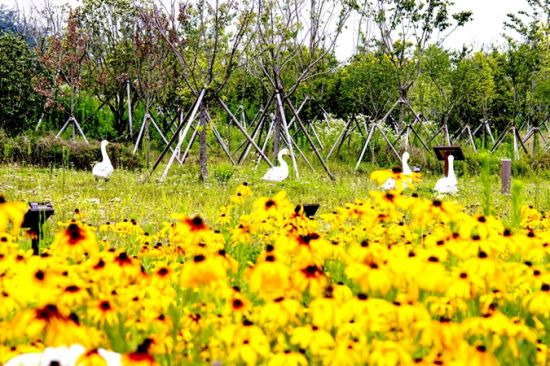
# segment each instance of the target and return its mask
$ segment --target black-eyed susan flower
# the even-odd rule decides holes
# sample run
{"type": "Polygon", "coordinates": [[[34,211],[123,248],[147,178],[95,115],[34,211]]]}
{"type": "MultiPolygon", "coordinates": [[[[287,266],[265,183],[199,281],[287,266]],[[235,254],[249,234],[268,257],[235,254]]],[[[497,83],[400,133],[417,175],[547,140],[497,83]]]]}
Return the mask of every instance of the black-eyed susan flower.
{"type": "Polygon", "coordinates": [[[51,245],[51,251],[55,251],[61,255],[78,260],[82,259],[84,255],[92,255],[98,252],[98,247],[94,231],[88,226],[75,221],[68,224],[65,229],[57,233],[51,245]]]}
{"type": "Polygon", "coordinates": [[[6,233],[10,224],[11,224],[11,233],[15,235],[18,231],[21,226],[27,207],[26,203],[20,202],[8,202],[4,196],[0,194],[0,233],[6,233]]]}
{"type": "Polygon", "coordinates": [[[119,320],[118,311],[118,307],[110,297],[103,296],[92,302],[88,308],[88,315],[91,321],[95,322],[102,325],[105,324],[112,325],[116,324],[119,320]]]}

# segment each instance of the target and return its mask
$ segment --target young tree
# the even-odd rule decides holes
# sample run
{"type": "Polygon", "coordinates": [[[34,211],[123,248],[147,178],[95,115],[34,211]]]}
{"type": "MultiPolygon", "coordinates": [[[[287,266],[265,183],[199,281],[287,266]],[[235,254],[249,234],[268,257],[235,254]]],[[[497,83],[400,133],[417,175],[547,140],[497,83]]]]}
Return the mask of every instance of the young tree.
{"type": "Polygon", "coordinates": [[[80,20],[80,13],[77,9],[70,11],[66,29],[61,35],[53,34],[48,37],[45,42],[37,44],[38,61],[47,73],[37,76],[35,84],[36,90],[46,98],[46,108],[55,106],[68,112],[69,118],[63,127],[60,133],[72,122],[73,126],[73,139],[76,127],[85,140],[86,139],[74,115],[75,104],[83,84],[83,70],[87,57],[88,38],[81,28],[80,20]],[[69,97],[68,108],[65,99],[69,97]]]}
{"type": "Polygon", "coordinates": [[[87,34],[89,41],[87,51],[89,61],[86,66],[87,70],[85,75],[89,91],[104,105],[107,105],[113,115],[115,130],[121,135],[129,135],[127,120],[123,118],[127,105],[127,85],[132,79],[133,75],[130,74],[134,64],[134,50],[132,39],[135,27],[139,24],[137,10],[129,0],[84,0],[82,7],[82,26],[87,34]]]}
{"type": "Polygon", "coordinates": [[[293,95],[303,83],[328,72],[323,64],[334,50],[336,42],[350,13],[350,5],[343,1],[292,0],[284,2],[272,0],[256,0],[257,17],[254,42],[249,56],[248,69],[261,80],[265,89],[270,91],[273,96],[275,116],[276,116],[273,133],[273,150],[277,155],[283,135],[290,150],[296,177],[298,172],[293,149],[293,142],[288,129],[285,107],[289,110],[303,132],[329,176],[333,177],[306,131],[291,101],[293,95]]]}
{"type": "Polygon", "coordinates": [[[133,58],[132,73],[135,77],[134,88],[139,96],[143,101],[145,105],[145,113],[134,150],[135,154],[141,140],[145,135],[147,154],[147,165],[149,165],[149,128],[151,124],[155,127],[158,133],[165,142],[168,142],[159,126],[153,118],[152,113],[152,107],[170,76],[165,70],[170,67],[170,50],[164,42],[160,33],[156,31],[153,19],[153,9],[142,9],[138,14],[137,20],[132,35],[132,47],[134,50],[133,58]]]}
{"type": "Polygon", "coordinates": [[[332,82],[329,87],[326,100],[326,106],[339,115],[344,117],[350,114],[361,114],[368,115],[375,119],[381,118],[398,96],[394,87],[396,75],[394,65],[387,58],[380,54],[370,52],[356,55],[331,78],[332,82]]]}
{"type": "MultiPolygon", "coordinates": [[[[181,68],[182,93],[188,93],[196,98],[195,106],[198,108],[199,118],[200,164],[202,181],[206,181],[208,177],[206,144],[209,119],[208,109],[215,104],[220,104],[230,113],[220,96],[234,70],[239,66],[240,56],[247,44],[253,17],[251,4],[247,1],[225,0],[199,0],[194,2],[181,2],[177,7],[175,2],[171,2],[169,6],[160,5],[155,8],[152,19],[157,30],[178,60],[181,68]]],[[[217,138],[227,155],[231,158],[221,139],[217,138]]],[[[219,138],[215,126],[211,126],[214,133],[219,138]]],[[[167,175],[166,169],[163,178],[167,175]]]]}
{"type": "Polygon", "coordinates": [[[453,2],[449,0],[365,0],[363,15],[372,18],[379,35],[373,38],[365,47],[373,47],[383,53],[394,65],[398,73],[397,81],[395,86],[399,93],[400,100],[399,123],[403,127],[405,110],[410,91],[421,72],[421,58],[431,44],[440,46],[447,37],[458,28],[464,25],[471,19],[472,13],[467,11],[450,14],[450,8],[453,2]]]}
{"type": "Polygon", "coordinates": [[[465,122],[473,126],[477,125],[479,121],[490,117],[490,110],[496,95],[495,74],[497,66],[493,57],[481,51],[479,51],[471,56],[463,56],[456,61],[456,67],[451,76],[452,90],[451,99],[455,101],[453,111],[454,120],[465,122]]]}

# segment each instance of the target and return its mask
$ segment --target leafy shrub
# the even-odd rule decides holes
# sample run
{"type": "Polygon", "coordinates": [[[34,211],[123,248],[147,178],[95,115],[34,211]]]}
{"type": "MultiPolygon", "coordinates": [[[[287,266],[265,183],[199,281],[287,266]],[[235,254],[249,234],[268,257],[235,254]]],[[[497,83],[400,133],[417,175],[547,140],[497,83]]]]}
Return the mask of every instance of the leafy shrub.
{"type": "Polygon", "coordinates": [[[225,184],[230,180],[234,173],[234,168],[232,165],[225,163],[220,163],[219,165],[214,168],[213,173],[216,180],[221,184],[225,184]]]}

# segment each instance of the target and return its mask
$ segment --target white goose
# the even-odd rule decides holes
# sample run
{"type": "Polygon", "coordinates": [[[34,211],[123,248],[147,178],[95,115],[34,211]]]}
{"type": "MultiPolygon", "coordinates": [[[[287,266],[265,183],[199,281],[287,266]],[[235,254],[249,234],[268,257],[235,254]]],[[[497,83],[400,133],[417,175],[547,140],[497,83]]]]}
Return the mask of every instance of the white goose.
{"type": "MultiPolygon", "coordinates": [[[[412,171],[409,166],[408,163],[409,157],[409,153],[405,151],[402,156],[402,174],[406,176],[410,176],[412,175],[412,171]]],[[[381,188],[385,190],[391,190],[396,188],[396,183],[395,179],[391,178],[389,178],[382,184],[381,188]]],[[[407,184],[404,180],[403,183],[403,189],[407,188],[407,184]]]]}
{"type": "Polygon", "coordinates": [[[112,174],[114,170],[113,166],[107,154],[106,147],[109,142],[106,140],[102,140],[101,142],[102,162],[95,164],[92,170],[92,174],[97,181],[100,178],[108,181],[112,174]]]}
{"type": "Polygon", "coordinates": [[[288,177],[289,173],[288,165],[283,159],[283,155],[289,154],[289,150],[285,148],[279,151],[278,160],[280,165],[275,167],[270,168],[265,174],[262,179],[267,181],[278,182],[282,181],[288,177]]]}
{"type": "Polygon", "coordinates": [[[458,188],[457,179],[454,170],[454,156],[449,154],[448,159],[448,176],[439,179],[436,183],[434,189],[437,193],[442,194],[454,194],[458,193],[458,188]]]}

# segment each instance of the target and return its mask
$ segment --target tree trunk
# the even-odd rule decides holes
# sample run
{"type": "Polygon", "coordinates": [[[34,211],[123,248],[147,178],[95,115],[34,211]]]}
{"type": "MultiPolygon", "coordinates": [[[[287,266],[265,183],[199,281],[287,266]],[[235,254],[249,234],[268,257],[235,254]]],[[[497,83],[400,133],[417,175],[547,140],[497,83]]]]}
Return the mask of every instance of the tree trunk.
{"type": "Polygon", "coordinates": [[[149,118],[146,118],[145,122],[144,120],[145,126],[144,130],[145,136],[145,143],[146,165],[147,169],[149,168],[150,164],[150,143],[149,122],[149,118]]]}
{"type": "Polygon", "coordinates": [[[400,103],[399,120],[399,124],[398,124],[400,129],[403,130],[404,126],[404,119],[405,109],[405,105],[403,102],[407,100],[407,94],[406,90],[402,89],[400,91],[400,97],[402,102],[400,103]]]}
{"type": "Polygon", "coordinates": [[[201,178],[204,183],[208,180],[207,159],[207,141],[206,137],[207,123],[207,115],[205,106],[201,103],[199,115],[200,120],[200,124],[199,128],[200,128],[199,134],[200,142],[200,160],[201,178]]]}

